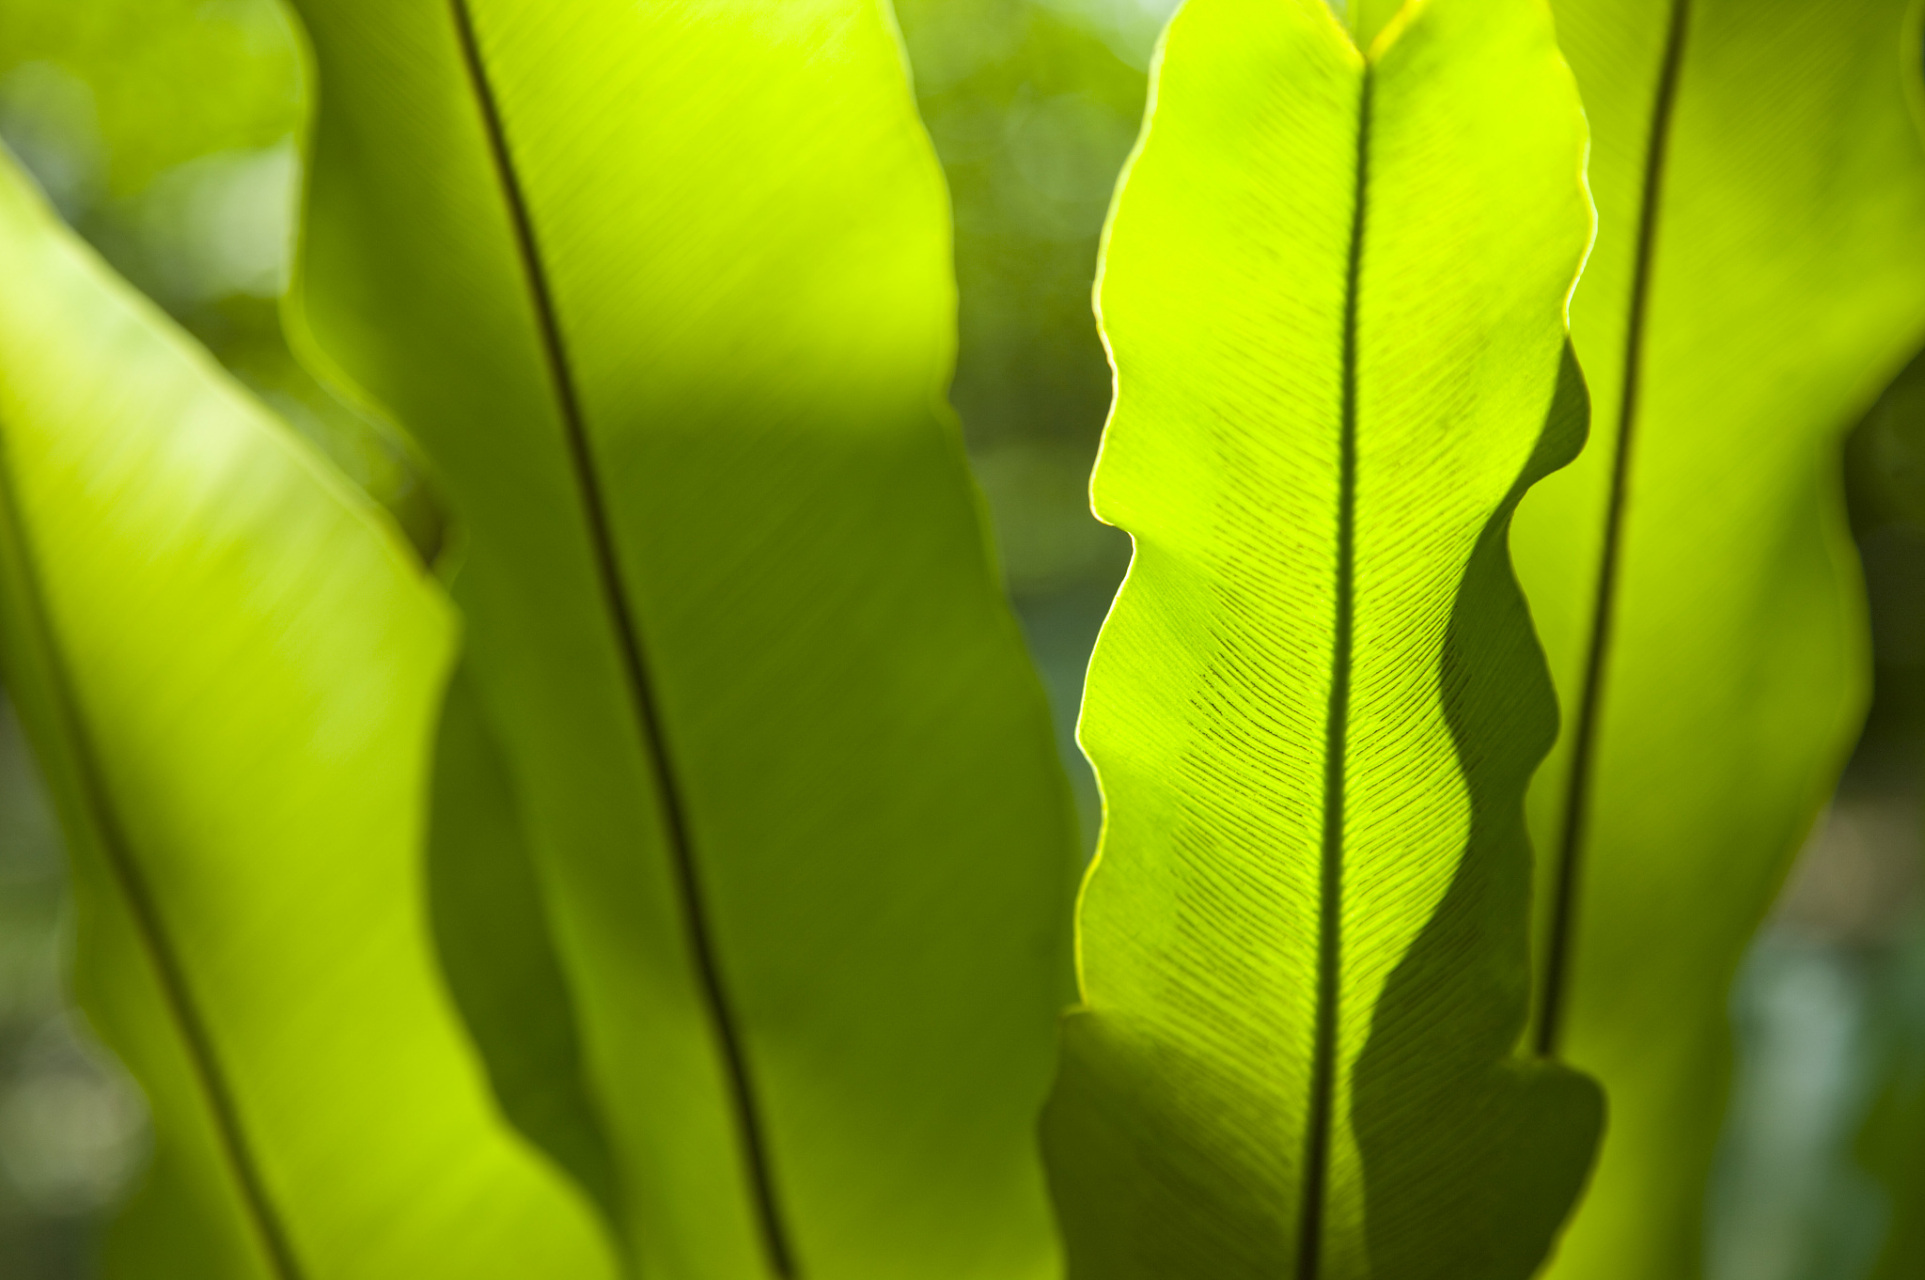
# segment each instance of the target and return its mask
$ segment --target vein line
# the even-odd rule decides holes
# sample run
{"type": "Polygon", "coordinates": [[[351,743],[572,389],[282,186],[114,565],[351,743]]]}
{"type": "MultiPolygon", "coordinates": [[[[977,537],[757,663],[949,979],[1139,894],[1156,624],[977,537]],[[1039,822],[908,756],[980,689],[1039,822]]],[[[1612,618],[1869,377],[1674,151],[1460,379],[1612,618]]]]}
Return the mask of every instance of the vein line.
{"type": "Polygon", "coordinates": [[[122,827],[56,643],[8,470],[0,465],[0,517],[15,551],[25,616],[21,622],[43,657],[49,692],[82,800],[110,873],[119,886],[141,946],[149,958],[163,1000],[181,1034],[191,1072],[207,1104],[218,1145],[232,1172],[242,1201],[277,1280],[303,1280],[304,1273],[249,1144],[234,1095],[159,906],[122,827]]]}
{"type": "Polygon", "coordinates": [[[1373,72],[1366,62],[1361,83],[1353,213],[1348,252],[1343,336],[1339,495],[1332,680],[1327,714],[1324,813],[1321,856],[1317,1002],[1296,1280],[1319,1280],[1334,1104],[1336,1043],[1341,992],[1342,924],[1347,744],[1354,622],[1355,513],[1357,460],[1357,345],[1359,286],[1365,229],[1373,72]]]}
{"type": "Polygon", "coordinates": [[[1614,625],[1623,536],[1643,371],[1644,339],[1667,155],[1689,18],[1689,0],[1672,0],[1646,155],[1624,359],[1621,394],[1604,541],[1569,775],[1546,960],[1545,984],[1535,1049],[1548,1057],[1557,1051],[1570,983],[1580,882],[1588,832],[1597,739],[1614,625]]]}
{"type": "Polygon", "coordinates": [[[749,1074],[744,1045],[728,1004],[702,893],[691,826],[672,761],[640,634],[622,583],[615,541],[585,420],[527,203],[520,185],[467,0],[450,0],[461,51],[479,105],[494,166],[510,216],[581,498],[605,603],[615,630],[633,710],[645,742],[688,933],[696,976],[713,1022],[738,1123],[755,1215],[771,1269],[786,1280],[799,1274],[777,1204],[767,1144],[749,1074]]]}

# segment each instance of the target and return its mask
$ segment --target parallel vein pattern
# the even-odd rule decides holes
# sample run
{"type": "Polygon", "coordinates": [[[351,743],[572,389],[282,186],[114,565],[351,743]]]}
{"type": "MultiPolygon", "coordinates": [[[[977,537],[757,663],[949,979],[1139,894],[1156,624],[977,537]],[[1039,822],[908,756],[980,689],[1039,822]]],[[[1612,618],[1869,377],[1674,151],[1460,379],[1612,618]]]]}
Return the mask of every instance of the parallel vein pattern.
{"type": "Polygon", "coordinates": [[[1079,908],[1083,1010],[1071,1019],[1046,1139],[1075,1277],[1295,1278],[1529,1276],[1576,1193],[1600,1119],[1596,1092],[1573,1074],[1514,1056],[1527,1014],[1529,857],[1522,830],[1522,791],[1553,731],[1551,697],[1504,551],[1510,511],[1527,485],[1571,456],[1584,427],[1583,389],[1563,352],[1563,306],[1588,237],[1581,116],[1541,3],[1438,0],[1408,8],[1363,56],[1319,0],[1191,0],[1167,33],[1149,129],[1112,215],[1099,297],[1119,391],[1094,484],[1097,513],[1132,533],[1136,558],[1092,662],[1080,734],[1105,788],[1106,831],[1079,908]]]}
{"type": "Polygon", "coordinates": [[[1357,310],[1368,201],[1371,97],[1371,70],[1366,64],[1360,83],[1353,204],[1344,293],[1341,434],[1339,446],[1332,672],[1327,721],[1318,928],[1318,984],[1299,1247],[1298,1275],[1319,1276],[1327,1170],[1329,1161],[1343,954],[1342,939],[1346,773],[1354,620],[1357,446],[1357,310]]]}

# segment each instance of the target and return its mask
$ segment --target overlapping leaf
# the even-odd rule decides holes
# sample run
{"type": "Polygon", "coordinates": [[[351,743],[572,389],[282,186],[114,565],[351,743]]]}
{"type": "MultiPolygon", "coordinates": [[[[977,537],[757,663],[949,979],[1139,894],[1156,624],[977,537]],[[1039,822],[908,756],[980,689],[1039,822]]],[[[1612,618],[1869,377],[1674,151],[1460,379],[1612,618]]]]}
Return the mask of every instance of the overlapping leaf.
{"type": "Polygon", "coordinates": [[[1099,299],[1120,394],[1094,481],[1097,512],[1132,533],[1136,559],[1092,661],[1081,732],[1107,797],[1106,831],[1079,910],[1083,1009],[1067,1023],[1066,1062],[1047,1129],[1074,1277],[1516,1278],[1533,1271],[1586,1171],[1600,1116],[1596,1091],[1574,1074],[1515,1055],[1527,1013],[1529,864],[1521,809],[1526,781],[1554,734],[1552,697],[1505,554],[1509,515],[1523,488],[1578,447],[1583,391],[1563,349],[1564,304],[1588,237],[1581,114],[1544,5],[1530,0],[1429,0],[1389,23],[1365,57],[1319,0],[1190,0],[1166,34],[1150,127],[1112,215],[1099,299]]]}
{"type": "Polygon", "coordinates": [[[324,357],[414,433],[439,471],[467,548],[455,590],[471,624],[461,719],[445,726],[435,857],[443,947],[508,1109],[599,1197],[645,1276],[1039,1276],[1057,1265],[1034,1138],[1063,991],[1073,826],[1040,692],[993,578],[956,430],[938,405],[952,354],[954,300],[940,171],[917,123],[891,18],[878,0],[538,4],[516,0],[302,0],[321,87],[300,308],[324,357]]]}
{"type": "Polygon", "coordinates": [[[152,1169],[108,1243],[109,1276],[311,1280],[612,1275],[591,1211],[494,1114],[484,1077],[434,970],[417,858],[430,712],[451,646],[447,608],[384,519],[62,228],[2,151],[0,158],[0,659],[63,816],[80,917],[75,979],[87,1011],[145,1088],[157,1134],[152,1169]]]}
{"type": "Polygon", "coordinates": [[[1563,737],[1532,790],[1532,824],[1543,875],[1537,1044],[1600,1078],[1613,1113],[1597,1177],[1560,1255],[1557,1278],[1696,1275],[1701,1215],[1728,1068],[1727,992],[1741,953],[1829,787],[1854,732],[1864,696],[1863,620],[1837,493],[1836,441],[1918,343],[1925,317],[1925,163],[1907,99],[1916,92],[1920,37],[1908,0],[1840,6],[1807,0],[1555,0],[1560,33],[1591,118],[1599,241],[1572,303],[1572,337],[1595,401],[1593,440],[1581,461],[1524,500],[1513,543],[1566,713],[1563,737]]]}

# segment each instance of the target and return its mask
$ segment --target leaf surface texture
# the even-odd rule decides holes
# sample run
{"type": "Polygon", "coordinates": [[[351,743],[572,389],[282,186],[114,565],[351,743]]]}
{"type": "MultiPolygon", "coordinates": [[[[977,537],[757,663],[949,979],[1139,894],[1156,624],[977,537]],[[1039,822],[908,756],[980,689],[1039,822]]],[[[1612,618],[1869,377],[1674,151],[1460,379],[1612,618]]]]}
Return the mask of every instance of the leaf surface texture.
{"type": "Polygon", "coordinates": [[[1595,403],[1591,443],[1581,460],[1524,499],[1512,542],[1565,711],[1563,737],[1532,788],[1531,823],[1542,866],[1536,1042],[1604,1083],[1613,1113],[1597,1174],[1552,1276],[1680,1278],[1699,1273],[1701,1220],[1729,1068],[1728,990],[1743,952],[1835,778],[1863,711],[1866,657],[1862,598],[1840,507],[1837,442],[1919,343],[1925,312],[1925,162],[1912,115],[1921,43],[1912,4],[1896,0],[1837,6],[1802,0],[1554,0],[1560,35],[1591,119],[1598,242],[1572,303],[1572,336],[1595,403]]]}
{"type": "Polygon", "coordinates": [[[106,1275],[221,1280],[383,1280],[390,1277],[610,1277],[614,1272],[589,1208],[502,1124],[434,965],[416,853],[433,708],[453,639],[448,607],[385,519],[61,226],[3,150],[0,157],[0,658],[67,831],[78,917],[75,985],[90,1019],[141,1082],[154,1121],[155,1151],[143,1185],[107,1239],[106,1275]]]}
{"type": "Polygon", "coordinates": [[[298,309],[317,354],[412,431],[437,469],[466,543],[455,590],[468,622],[466,777],[498,777],[486,857],[462,857],[462,779],[438,783],[437,897],[472,909],[438,912],[438,926],[506,1108],[600,1199],[644,1277],[1047,1276],[1057,1265],[1033,1128],[1052,1068],[1054,1015],[1064,996],[1074,825],[1042,698],[993,574],[956,427],[940,400],[953,355],[954,299],[941,172],[917,121],[892,18],[877,0],[538,4],[523,0],[301,0],[322,87],[298,309]],[[518,996],[561,988],[573,1012],[537,1045],[505,1043],[518,996]],[[538,909],[509,909],[496,890],[454,887],[464,870],[538,886],[538,909]],[[512,946],[470,946],[483,919],[520,922],[512,946]]]}
{"type": "Polygon", "coordinates": [[[1046,1132],[1074,1277],[1525,1278],[1540,1261],[1588,1166],[1601,1103],[1586,1080],[1515,1054],[1528,1006],[1529,857],[1521,812],[1525,783],[1555,732],[1552,696],[1505,553],[1509,514],[1524,486],[1574,453],[1584,431],[1583,387],[1564,351],[1564,305],[1588,240],[1581,114],[1544,5],[1525,0],[1430,0],[1384,26],[1367,60],[1319,0],[1190,0],[1165,35],[1149,127],[1112,214],[1098,297],[1119,389],[1093,486],[1097,513],[1132,534],[1136,557],[1093,658],[1080,733],[1105,790],[1107,826],[1078,912],[1082,1011],[1073,1017],[1046,1132]]]}

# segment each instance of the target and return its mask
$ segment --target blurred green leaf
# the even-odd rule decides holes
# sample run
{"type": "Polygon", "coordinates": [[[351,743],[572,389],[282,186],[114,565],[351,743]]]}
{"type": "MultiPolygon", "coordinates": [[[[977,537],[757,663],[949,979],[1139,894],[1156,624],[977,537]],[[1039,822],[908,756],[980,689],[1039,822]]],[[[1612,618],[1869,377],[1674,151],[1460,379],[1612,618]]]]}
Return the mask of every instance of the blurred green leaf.
{"type": "Polygon", "coordinates": [[[1572,305],[1572,336],[1595,399],[1593,443],[1578,464],[1536,489],[1519,509],[1513,550],[1565,709],[1563,736],[1532,790],[1532,826],[1542,865],[1537,1043],[1603,1082],[1613,1113],[1597,1175],[1550,1274],[1558,1280],[1668,1280],[1700,1273],[1702,1213],[1729,1067],[1728,990],[1742,954],[1834,779],[1862,715],[1866,651],[1862,605],[1839,502],[1838,440],[1918,343],[1925,317],[1925,167],[1912,117],[1921,35],[1908,0],[1554,0],[1561,35],[1591,118],[1599,238],[1572,305]]]}
{"type": "Polygon", "coordinates": [[[1883,1015],[1875,1029],[1879,1037],[1873,1095],[1857,1137],[1857,1155],[1865,1168],[1882,1183],[1885,1230],[1878,1259],[1868,1273],[1872,1280],[1913,1280],[1925,1249],[1925,1113],[1925,921],[1915,919],[1876,993],[1883,1015]]]}
{"type": "Polygon", "coordinates": [[[1094,482],[1098,513],[1133,535],[1136,559],[1092,661],[1081,732],[1109,802],[1103,841],[1081,903],[1082,1011],[1068,1021],[1063,1073],[1045,1130],[1074,1277],[1524,1279],[1542,1259],[1586,1172],[1601,1117],[1597,1091],[1574,1073],[1515,1054],[1528,1012],[1529,869],[1522,805],[1527,779],[1555,732],[1551,690],[1505,555],[1509,515],[1524,487],[1575,452],[1585,423],[1582,384],[1563,348],[1563,305],[1588,238],[1581,113],[1543,5],[1529,0],[1434,0],[1381,38],[1367,63],[1319,0],[1190,0],[1167,32],[1152,123],[1113,213],[1099,299],[1121,395],[1094,482]]]}
{"type": "Polygon", "coordinates": [[[1102,218],[1142,116],[1146,79],[1083,21],[1038,0],[900,0],[896,5],[913,66],[919,107],[943,163],[955,209],[960,338],[952,394],[993,519],[1005,581],[1050,694],[1060,752],[1074,783],[1085,849],[1093,844],[1101,813],[1094,778],[1072,735],[1090,649],[1128,560],[1128,538],[1095,520],[1089,507],[1088,479],[1112,389],[1090,302],[1102,218]]]}
{"type": "MultiPolygon", "coordinates": [[[[956,253],[960,292],[960,350],[954,397],[974,448],[993,451],[1008,447],[1052,455],[1092,454],[1111,393],[1109,375],[1090,311],[1090,289],[1103,216],[1140,121],[1145,88],[1143,74],[1119,60],[1095,35],[1026,0],[905,0],[898,5],[914,66],[919,106],[944,164],[956,209],[956,253]]],[[[1026,561],[1005,547],[1012,588],[1019,596],[1045,593],[1062,583],[1061,570],[1032,574],[1026,561]]],[[[1113,588],[1123,556],[1104,553],[1080,558],[1073,572],[1113,588]]],[[[1096,531],[1105,553],[1123,541],[1094,523],[1082,493],[1073,510],[1096,531]]],[[[1005,467],[1017,485],[1029,483],[1028,468],[1005,467]]],[[[985,477],[985,487],[995,502],[999,480],[985,477]]]]}
{"type": "MultiPolygon", "coordinates": [[[[1901,819],[1877,834],[1876,851],[1894,873],[1870,881],[1886,926],[1868,939],[1850,937],[1852,957],[1865,976],[1868,1033],[1860,1062],[1864,1106],[1850,1144],[1856,1159],[1844,1177],[1857,1179],[1883,1212],[1876,1264],[1863,1273],[1877,1280],[1907,1280],[1925,1253],[1925,918],[1918,893],[1925,868],[1922,815],[1925,803],[1925,356],[1918,356],[1887,389],[1848,442],[1846,475],[1849,503],[1871,603],[1876,696],[1846,784],[1862,779],[1901,819]]],[[[1836,801],[1828,820],[1836,825],[1839,806],[1836,801]]]]}
{"type": "Polygon", "coordinates": [[[416,854],[431,709],[452,642],[447,608],[390,526],[62,227],[0,150],[0,443],[0,646],[9,687],[35,742],[68,835],[79,913],[77,985],[88,1014],[144,1085],[157,1130],[153,1168],[108,1245],[110,1275],[305,1279],[610,1274],[590,1214],[494,1117],[483,1076],[433,968],[416,854]]]}
{"type": "Polygon", "coordinates": [[[301,72],[294,29],[280,0],[11,0],[0,8],[0,137],[15,149],[66,218],[120,273],[161,305],[284,419],[321,448],[342,473],[390,510],[426,560],[440,550],[442,520],[404,444],[390,429],[332,398],[292,359],[281,334],[274,301],[285,289],[300,166],[293,139],[302,122],[301,72]]]}
{"type": "Polygon", "coordinates": [[[297,55],[283,7],[270,0],[9,0],[0,9],[0,124],[11,120],[39,133],[50,147],[82,149],[68,164],[81,165],[83,189],[101,199],[134,197],[167,171],[214,151],[242,151],[267,147],[286,137],[298,124],[299,98],[297,55]]]}
{"type": "Polygon", "coordinates": [[[952,355],[954,302],[940,173],[915,113],[893,24],[874,0],[573,5],[564,14],[526,0],[303,0],[322,87],[299,309],[324,360],[415,433],[446,485],[465,550],[455,589],[469,620],[473,712],[459,758],[493,790],[443,774],[435,853],[442,937],[508,1110],[603,1199],[645,1275],[1048,1276],[1057,1266],[1033,1130],[1052,1066],[1054,1014],[1063,997],[1074,828],[1041,694],[993,576],[957,430],[939,403],[952,355]],[[573,1027],[544,1022],[539,1045],[502,1046],[488,1010],[560,986],[573,1004],[573,1027]],[[464,803],[509,816],[464,860],[464,803]],[[525,910],[462,875],[537,886],[541,909],[525,910]],[[458,903],[514,933],[492,950],[458,903]]]}

